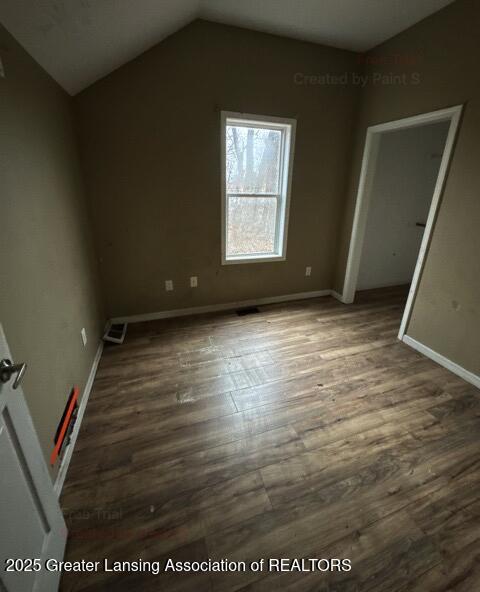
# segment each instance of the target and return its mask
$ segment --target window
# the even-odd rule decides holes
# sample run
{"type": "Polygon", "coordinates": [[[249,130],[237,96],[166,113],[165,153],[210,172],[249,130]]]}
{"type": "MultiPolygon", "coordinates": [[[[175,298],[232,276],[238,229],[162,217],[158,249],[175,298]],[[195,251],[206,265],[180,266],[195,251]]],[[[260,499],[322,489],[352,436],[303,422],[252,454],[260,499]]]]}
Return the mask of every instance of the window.
{"type": "Polygon", "coordinates": [[[223,264],[285,259],[289,200],[295,129],[296,120],[244,115],[222,112],[222,240],[223,244],[222,259],[223,264]]]}

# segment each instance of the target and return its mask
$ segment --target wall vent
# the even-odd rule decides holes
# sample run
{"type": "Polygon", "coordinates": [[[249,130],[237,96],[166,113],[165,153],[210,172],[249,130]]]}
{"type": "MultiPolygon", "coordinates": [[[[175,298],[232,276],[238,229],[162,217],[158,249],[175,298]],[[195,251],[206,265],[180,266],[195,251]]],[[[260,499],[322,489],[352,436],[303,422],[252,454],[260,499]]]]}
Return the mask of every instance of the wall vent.
{"type": "Polygon", "coordinates": [[[70,443],[71,436],[76,420],[78,412],[78,403],[79,389],[75,386],[71,391],[54,437],[54,449],[52,452],[50,459],[50,463],[53,467],[57,458],[63,459],[65,451],[70,443]]]}

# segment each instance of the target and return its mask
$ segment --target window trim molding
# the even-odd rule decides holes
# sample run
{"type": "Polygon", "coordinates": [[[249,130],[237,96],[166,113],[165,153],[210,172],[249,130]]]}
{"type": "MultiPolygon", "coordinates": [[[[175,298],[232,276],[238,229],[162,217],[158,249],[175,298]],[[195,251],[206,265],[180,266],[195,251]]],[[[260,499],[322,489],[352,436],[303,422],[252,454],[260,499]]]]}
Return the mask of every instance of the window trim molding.
{"type": "Polygon", "coordinates": [[[296,131],[297,119],[227,111],[221,110],[220,127],[220,145],[221,153],[220,157],[221,169],[221,264],[226,265],[286,261],[290,203],[296,131]],[[251,255],[241,255],[237,257],[226,258],[226,213],[227,209],[226,172],[226,143],[225,132],[227,119],[239,119],[246,127],[250,123],[258,125],[263,123],[270,128],[276,124],[283,129],[287,124],[291,128],[285,139],[288,145],[284,147],[283,161],[287,157],[289,162],[286,168],[282,162],[282,188],[284,188],[284,194],[285,203],[282,209],[281,217],[277,215],[278,233],[278,244],[281,248],[278,255],[269,253],[264,255],[257,254],[251,255]]]}

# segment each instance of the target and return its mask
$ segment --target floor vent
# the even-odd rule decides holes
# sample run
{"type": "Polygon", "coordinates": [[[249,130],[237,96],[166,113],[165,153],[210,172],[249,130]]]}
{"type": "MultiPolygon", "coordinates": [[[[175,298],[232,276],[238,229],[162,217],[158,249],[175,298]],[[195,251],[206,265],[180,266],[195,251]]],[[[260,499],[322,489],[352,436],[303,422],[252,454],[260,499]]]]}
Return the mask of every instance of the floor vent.
{"type": "Polygon", "coordinates": [[[245,316],[247,315],[259,313],[261,311],[257,308],[259,307],[247,307],[239,309],[236,312],[238,316],[245,316]]]}
{"type": "Polygon", "coordinates": [[[123,343],[125,336],[127,327],[127,323],[117,323],[109,325],[103,337],[103,340],[106,341],[115,343],[119,344],[123,343]]]}

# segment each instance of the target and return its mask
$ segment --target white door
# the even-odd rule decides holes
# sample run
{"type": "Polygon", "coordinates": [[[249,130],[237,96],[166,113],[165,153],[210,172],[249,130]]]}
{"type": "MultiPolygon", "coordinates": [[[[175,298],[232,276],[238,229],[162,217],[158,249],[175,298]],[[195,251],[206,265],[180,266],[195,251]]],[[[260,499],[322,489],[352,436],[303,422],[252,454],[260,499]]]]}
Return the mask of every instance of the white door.
{"type": "MultiPolygon", "coordinates": [[[[15,385],[18,371],[9,378],[9,371],[1,373],[6,364],[0,362],[0,559],[2,566],[0,572],[0,592],[55,592],[58,588],[60,573],[46,571],[44,562],[50,558],[59,560],[63,558],[67,535],[66,525],[43,458],[37,436],[20,385],[15,385]],[[8,571],[9,559],[21,559],[13,567],[14,571],[8,571]]],[[[0,323],[0,360],[12,360],[3,329],[0,323]]]]}

